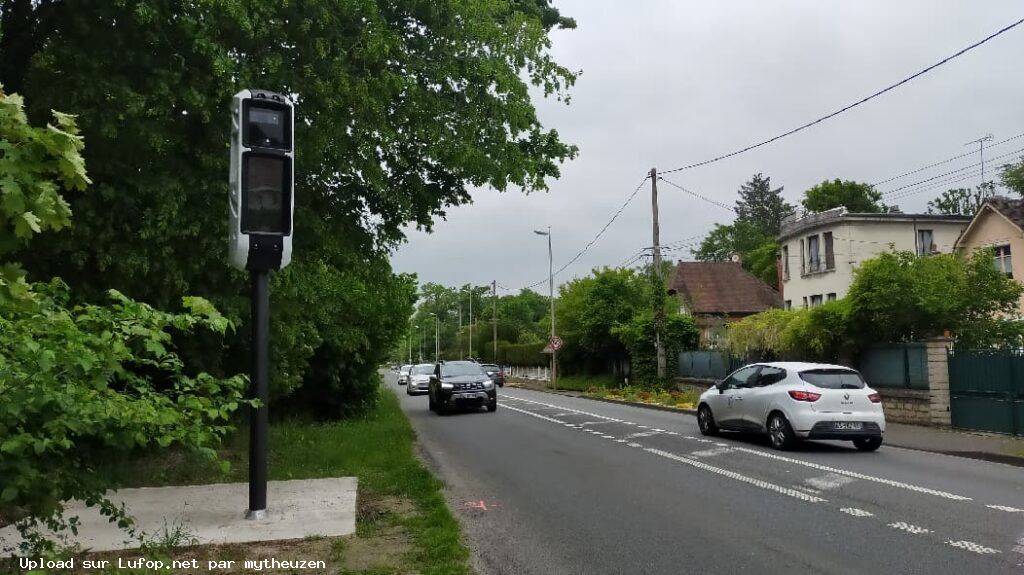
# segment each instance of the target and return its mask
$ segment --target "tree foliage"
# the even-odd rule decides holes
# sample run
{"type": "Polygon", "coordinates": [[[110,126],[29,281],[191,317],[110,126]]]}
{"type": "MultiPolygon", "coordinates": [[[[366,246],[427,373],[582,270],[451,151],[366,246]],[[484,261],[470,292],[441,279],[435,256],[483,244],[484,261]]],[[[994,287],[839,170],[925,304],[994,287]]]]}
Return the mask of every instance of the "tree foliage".
{"type": "Polygon", "coordinates": [[[1020,195],[1024,196],[1024,158],[1014,164],[1003,165],[1000,175],[1001,183],[1010,190],[1020,195]]]}
{"type": "Polygon", "coordinates": [[[994,186],[990,182],[978,186],[973,190],[966,188],[949,189],[937,198],[928,202],[927,212],[949,215],[974,215],[980,208],[985,199],[993,194],[994,186]]]}
{"type": "MultiPolygon", "coordinates": [[[[327,0],[252,3],[133,0],[71,2],[0,0],[0,82],[18,86],[30,103],[29,118],[43,118],[55,106],[75,114],[90,146],[84,151],[95,186],[69,200],[77,225],[42,238],[21,255],[29,271],[42,277],[61,274],[82,301],[102,301],[109,287],[158,307],[173,306],[185,292],[205,295],[238,324],[248,316],[246,276],[227,268],[224,241],[229,101],[241,88],[260,87],[296,96],[296,203],[293,269],[275,276],[271,287],[274,352],[271,379],[275,394],[298,393],[299,383],[321,390],[364,385],[407,326],[413,303],[409,280],[391,273],[387,258],[409,224],[428,231],[449,207],[468,203],[472,186],[543,191],[576,149],[539,123],[530,90],[565,100],[576,74],[555,63],[550,53],[549,29],[575,26],[546,0],[442,2],[338,2],[327,0]],[[327,299],[341,293],[345,308],[327,299]]],[[[194,336],[180,346],[187,359],[224,374],[247,366],[248,329],[229,336],[228,347],[202,345],[194,336]]]]}
{"type": "Polygon", "coordinates": [[[742,185],[739,191],[740,199],[736,201],[736,207],[737,221],[749,222],[762,235],[775,239],[779,234],[782,220],[793,212],[794,207],[782,198],[783,187],[771,189],[770,177],[764,177],[760,172],[753,176],[751,180],[742,185]]]}
{"type": "MultiPolygon", "coordinates": [[[[184,313],[168,313],[135,301],[112,289],[107,292],[108,305],[72,305],[70,290],[58,277],[46,283],[30,284],[15,263],[3,266],[0,305],[0,468],[0,508],[15,513],[26,535],[42,522],[55,529],[70,525],[61,519],[61,503],[73,497],[96,506],[124,526],[130,522],[124,511],[105,499],[104,492],[118,485],[98,470],[100,463],[148,450],[179,446],[215,457],[214,447],[230,429],[231,416],[243,405],[244,377],[219,377],[187,367],[174,350],[173,334],[187,334],[199,328],[221,336],[232,326],[208,301],[197,297],[184,297],[184,313]]],[[[80,152],[84,146],[73,117],[54,112],[54,123],[40,129],[29,125],[19,97],[0,93],[0,221],[0,244],[10,247],[24,245],[37,233],[69,226],[72,212],[60,192],[84,188],[89,181],[80,152]]]]}
{"type": "MultiPolygon", "coordinates": [[[[628,349],[630,360],[630,376],[633,381],[646,385],[666,383],[658,381],[657,374],[656,332],[653,312],[642,311],[626,322],[618,324],[612,328],[612,334],[628,349]]],[[[669,313],[665,319],[663,330],[663,344],[670,374],[674,372],[673,365],[680,352],[697,348],[699,340],[699,331],[693,317],[669,313]]]]}
{"type": "Polygon", "coordinates": [[[806,210],[813,212],[820,212],[843,206],[850,212],[859,213],[881,213],[886,211],[887,207],[881,202],[882,194],[876,190],[869,184],[846,180],[835,179],[824,181],[807,190],[802,204],[806,210]]]}

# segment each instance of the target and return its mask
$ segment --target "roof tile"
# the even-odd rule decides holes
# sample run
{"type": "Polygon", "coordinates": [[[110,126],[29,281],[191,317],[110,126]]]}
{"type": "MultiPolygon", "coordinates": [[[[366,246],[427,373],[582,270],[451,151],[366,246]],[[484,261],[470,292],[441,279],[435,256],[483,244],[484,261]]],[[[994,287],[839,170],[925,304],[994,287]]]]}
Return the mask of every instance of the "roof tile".
{"type": "Polygon", "coordinates": [[[773,307],[782,307],[782,296],[776,290],[742,268],[741,264],[732,262],[679,262],[675,269],[669,286],[683,296],[689,305],[692,314],[748,314],[757,313],[773,307]]]}

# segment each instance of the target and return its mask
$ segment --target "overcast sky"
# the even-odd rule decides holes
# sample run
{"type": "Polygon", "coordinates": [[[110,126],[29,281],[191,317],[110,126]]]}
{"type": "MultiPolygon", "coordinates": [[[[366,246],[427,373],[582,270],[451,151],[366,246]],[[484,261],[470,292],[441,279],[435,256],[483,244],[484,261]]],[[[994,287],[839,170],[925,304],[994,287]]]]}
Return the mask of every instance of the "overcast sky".
{"type": "MultiPolygon", "coordinates": [[[[562,166],[562,178],[550,182],[550,192],[527,195],[514,191],[476,190],[473,204],[452,210],[431,235],[408,229],[408,241],[391,256],[395,271],[417,273],[421,282],[490,284],[492,279],[512,291],[543,280],[536,290],[547,294],[547,244],[530,230],[551,226],[556,270],[586,246],[616,212],[653,166],[662,171],[715,157],[781,133],[851,103],[944,58],[1024,16],[1024,4],[1017,0],[975,2],[924,0],[786,1],[554,0],[563,14],[576,18],[578,29],[552,32],[553,54],[562,65],[584,72],[573,89],[569,107],[552,100],[535,100],[543,123],[580,148],[578,158],[562,166]]],[[[1024,76],[1021,72],[1024,30],[1023,24],[918,79],[820,125],[751,152],[704,167],[664,175],[687,189],[732,206],[739,186],[761,171],[796,205],[806,189],[826,179],[841,178],[874,183],[974,149],[963,144],[992,133],[985,155],[995,159],[985,175],[990,180],[995,165],[1024,154],[1024,137],[993,145],[1024,132],[1024,76]]],[[[556,278],[556,285],[588,274],[593,267],[621,265],[652,241],[650,182],[592,247],[556,278]]],[[[731,223],[733,213],[660,183],[661,244],[670,244],[708,232],[715,223],[731,223]]],[[[967,169],[945,177],[895,193],[912,195],[883,200],[907,212],[924,211],[926,203],[947,188],[978,184],[976,153],[877,187],[883,192],[963,168],[967,169]]],[[[674,259],[692,259],[687,248],[665,254],[674,259]]]]}

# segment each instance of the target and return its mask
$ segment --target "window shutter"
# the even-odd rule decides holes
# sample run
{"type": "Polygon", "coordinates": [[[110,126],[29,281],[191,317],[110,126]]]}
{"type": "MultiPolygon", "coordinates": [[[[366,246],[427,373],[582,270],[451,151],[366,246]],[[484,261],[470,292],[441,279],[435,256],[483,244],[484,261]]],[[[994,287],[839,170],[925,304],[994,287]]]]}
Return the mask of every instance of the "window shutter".
{"type": "Polygon", "coordinates": [[[824,235],[825,249],[826,265],[826,269],[830,270],[835,269],[835,261],[833,243],[833,236],[832,232],[825,232],[824,235]]]}

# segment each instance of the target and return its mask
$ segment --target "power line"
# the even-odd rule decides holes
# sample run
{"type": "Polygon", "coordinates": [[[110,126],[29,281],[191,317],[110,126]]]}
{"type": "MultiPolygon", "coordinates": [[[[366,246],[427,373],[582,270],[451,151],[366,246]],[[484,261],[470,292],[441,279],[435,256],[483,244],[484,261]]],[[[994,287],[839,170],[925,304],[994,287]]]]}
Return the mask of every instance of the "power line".
{"type": "Polygon", "coordinates": [[[801,131],[839,115],[901,86],[945,64],[971,50],[1016,27],[1024,22],[1023,18],[974,43],[902,80],[829,114],[766,140],[726,154],[707,160],[660,172],[664,174],[686,170],[714,163],[749,151],[771,143],[801,131]]]}
{"type": "Polygon", "coordinates": [[[733,207],[727,205],[711,199],[687,189],[682,186],[664,178],[659,175],[658,179],[684,192],[704,201],[730,211],[736,211],[733,207]]]}
{"type": "MultiPolygon", "coordinates": [[[[910,188],[947,176],[971,169],[976,169],[983,164],[973,163],[960,168],[919,181],[888,190],[882,193],[883,197],[888,196],[896,192],[910,188]]],[[[1024,147],[989,159],[984,161],[985,165],[998,160],[1019,154],[1024,151],[1024,147]]]]}
{"type": "MultiPolygon", "coordinates": [[[[597,241],[632,201],[639,192],[650,176],[646,175],[636,188],[619,209],[615,212],[611,218],[597,234],[583,249],[551,275],[557,275],[581,257],[590,247],[594,245],[597,241]]],[[[531,289],[540,285],[549,279],[544,279],[522,289],[531,289]]]]}
{"type": "MultiPolygon", "coordinates": [[[[938,162],[918,168],[914,170],[871,184],[873,186],[877,186],[888,183],[919,172],[948,163],[957,159],[975,155],[973,151],[954,156],[938,162]]],[[[1019,138],[1024,137],[1024,132],[1016,135],[991,145],[990,148],[1000,145],[1019,138]]]]}

